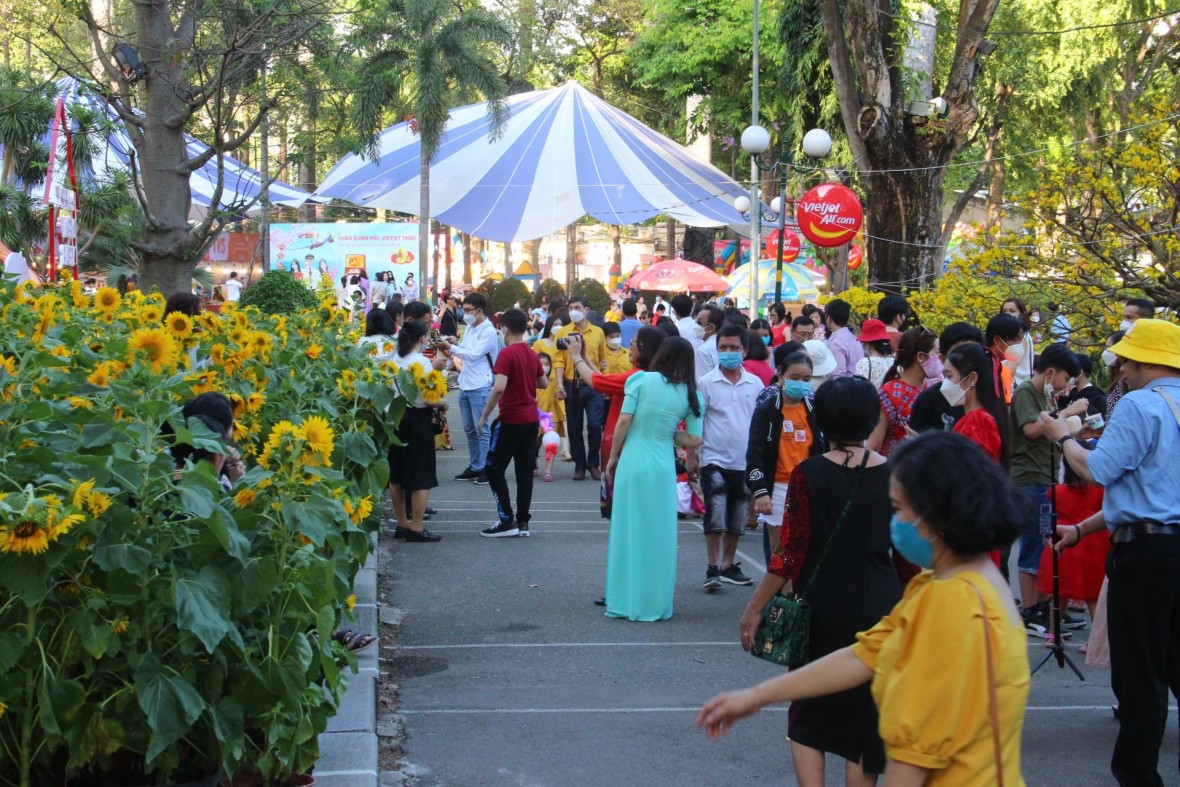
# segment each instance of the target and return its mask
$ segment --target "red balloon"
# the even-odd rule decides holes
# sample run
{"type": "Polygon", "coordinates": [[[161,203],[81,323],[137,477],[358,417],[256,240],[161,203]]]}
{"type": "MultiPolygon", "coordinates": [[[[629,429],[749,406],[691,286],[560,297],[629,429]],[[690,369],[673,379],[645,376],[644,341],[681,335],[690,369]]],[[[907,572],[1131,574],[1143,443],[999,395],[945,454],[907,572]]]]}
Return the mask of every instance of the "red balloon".
{"type": "MultiPolygon", "coordinates": [[[[784,262],[793,261],[799,257],[801,250],[801,241],[797,234],[790,228],[784,228],[782,235],[783,240],[782,257],[784,262]]],[[[780,236],[779,229],[775,228],[767,237],[767,251],[769,259],[777,259],[780,242],[780,236]]]]}
{"type": "Polygon", "coordinates": [[[805,194],[799,203],[797,217],[803,235],[815,245],[823,247],[833,247],[842,245],[853,239],[863,223],[863,210],[859,200],[852,190],[840,184],[824,183],[814,187],[805,194]]]}
{"type": "Polygon", "coordinates": [[[850,250],[848,260],[848,270],[853,271],[857,270],[863,262],[863,253],[861,248],[858,244],[853,244],[850,250]]]}

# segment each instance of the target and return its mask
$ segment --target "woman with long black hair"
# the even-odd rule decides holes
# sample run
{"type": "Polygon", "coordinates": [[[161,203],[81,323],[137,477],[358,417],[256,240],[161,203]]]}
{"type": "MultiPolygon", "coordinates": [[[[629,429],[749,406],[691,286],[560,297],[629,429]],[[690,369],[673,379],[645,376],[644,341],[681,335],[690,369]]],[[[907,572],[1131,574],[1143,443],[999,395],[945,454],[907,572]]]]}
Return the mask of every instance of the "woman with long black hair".
{"type": "MultiPolygon", "coordinates": [[[[431,489],[438,486],[434,442],[434,431],[431,406],[425,402],[416,388],[401,391],[408,404],[398,425],[396,435],[400,444],[390,445],[388,450],[389,486],[398,527],[402,529],[406,542],[436,542],[442,539],[423,527],[423,516],[427,509],[431,489]],[[412,513],[407,517],[406,494],[410,494],[412,513]]],[[[417,374],[429,374],[433,368],[431,361],[422,353],[427,335],[427,328],[415,319],[404,323],[397,337],[396,355],[392,360],[402,371],[417,366],[417,374]]]]}
{"type": "Polygon", "coordinates": [[[625,397],[606,469],[606,479],[614,484],[606,583],[606,615],[636,621],[664,620],[672,616],[676,568],[677,530],[677,503],[673,443],[689,449],[700,446],[703,405],[696,389],[695,356],[692,344],[681,336],[664,339],[647,372],[638,372],[625,382],[625,397]]]}
{"type": "Polygon", "coordinates": [[[1008,419],[1005,404],[995,393],[994,367],[986,350],[974,342],[958,345],[947,355],[941,392],[951,407],[963,405],[965,414],[955,425],[953,431],[966,437],[980,446],[988,456],[998,462],[1006,469],[1008,465],[1008,419]]]}

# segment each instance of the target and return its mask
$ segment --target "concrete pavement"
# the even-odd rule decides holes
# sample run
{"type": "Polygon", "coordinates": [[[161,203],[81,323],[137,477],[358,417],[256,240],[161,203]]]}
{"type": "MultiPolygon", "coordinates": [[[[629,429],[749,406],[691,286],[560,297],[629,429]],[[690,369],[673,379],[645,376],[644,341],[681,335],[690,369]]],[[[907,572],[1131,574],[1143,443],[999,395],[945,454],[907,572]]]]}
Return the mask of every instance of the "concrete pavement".
{"type": "MultiPolygon", "coordinates": [[[[602,595],[608,523],[598,517],[596,483],[571,481],[573,464],[556,462],[554,483],[537,480],[531,538],[486,540],[477,533],[495,518],[489,487],[450,480],[468,461],[457,416],[452,431],[457,451],[438,453],[439,486],[430,503],[441,511],[428,526],[444,538],[439,544],[392,544],[395,604],[406,612],[393,665],[407,735],[402,766],[407,782],[422,785],[672,785],[769,783],[795,784],[786,741],[786,709],[773,709],[739,724],[726,740],[711,743],[692,726],[699,704],[720,690],[748,685],[778,673],[778,668],[744,654],[737,643],[737,622],[751,589],[731,586],[712,594],[704,592],[704,544],[698,520],[681,520],[675,616],[670,621],[648,624],[606,619],[591,599],[602,595]]],[[[1034,676],[1024,733],[1023,768],[1028,785],[1112,785],[1108,763],[1117,723],[1112,719],[1108,671],[1087,667],[1076,646],[1087,634],[1077,631],[1068,652],[1086,676],[1086,683],[1051,663],[1034,676]]],[[[1179,784],[1176,716],[1172,714],[1160,759],[1167,784],[1179,784]]],[[[761,541],[757,536],[743,539],[744,568],[753,577],[761,577],[761,541]]],[[[843,784],[841,761],[829,757],[829,784],[843,784]]],[[[1034,666],[1046,652],[1040,640],[1029,639],[1029,657],[1034,666]]],[[[948,668],[954,668],[955,653],[947,653],[948,668]]]]}

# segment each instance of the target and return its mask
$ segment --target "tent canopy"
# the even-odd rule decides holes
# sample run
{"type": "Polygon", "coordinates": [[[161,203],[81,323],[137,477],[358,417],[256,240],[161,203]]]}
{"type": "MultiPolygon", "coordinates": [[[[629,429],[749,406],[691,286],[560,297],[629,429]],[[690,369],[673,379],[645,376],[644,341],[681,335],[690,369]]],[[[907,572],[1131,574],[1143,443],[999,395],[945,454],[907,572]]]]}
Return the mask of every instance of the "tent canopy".
{"type": "MultiPolygon", "coordinates": [[[[815,302],[819,296],[819,292],[809,271],[798,263],[784,263],[782,278],[782,301],[787,302],[815,302]]],[[[746,263],[737,268],[725,278],[729,285],[729,294],[737,300],[739,307],[748,306],[750,289],[750,264],[746,263]]],[[[773,259],[759,260],[757,282],[759,301],[772,301],[774,297],[777,261],[773,259]]]]}
{"type": "MultiPolygon", "coordinates": [[[[65,102],[68,124],[70,107],[85,107],[108,121],[103,138],[92,142],[93,156],[77,174],[80,184],[110,182],[116,173],[129,173],[134,145],[117,112],[99,96],[91,92],[83,83],[71,78],[63,78],[57,82],[57,95],[65,102]]],[[[261,191],[262,174],[226,154],[222,157],[223,181],[222,193],[218,203],[221,209],[236,212],[240,215],[255,215],[262,209],[256,200],[261,191]]],[[[190,218],[199,219],[212,203],[218,177],[218,160],[215,156],[190,175],[192,206],[190,218]]],[[[297,207],[310,198],[309,192],[276,180],[267,191],[272,204],[297,207]]],[[[207,151],[209,146],[186,134],[184,138],[188,157],[193,158],[207,151]]],[[[52,129],[46,129],[45,141],[48,142],[52,129]]],[[[32,189],[33,193],[40,194],[39,189],[32,189]]]]}
{"type": "MultiPolygon", "coordinates": [[[[430,205],[433,219],[482,238],[504,242],[538,239],[588,215],[608,224],[635,224],[665,214],[691,226],[717,227],[744,222],[731,203],[747,190],[718,169],[693,157],[684,147],[659,134],[571,81],[560,87],[515,95],[506,100],[507,126],[498,138],[491,139],[485,102],[453,110],[430,170],[430,205]]],[[[330,171],[315,194],[321,197],[346,200],[358,205],[417,214],[419,210],[420,139],[406,122],[383,131],[378,138],[378,156],[373,161],[357,155],[346,156],[330,171]]]]}

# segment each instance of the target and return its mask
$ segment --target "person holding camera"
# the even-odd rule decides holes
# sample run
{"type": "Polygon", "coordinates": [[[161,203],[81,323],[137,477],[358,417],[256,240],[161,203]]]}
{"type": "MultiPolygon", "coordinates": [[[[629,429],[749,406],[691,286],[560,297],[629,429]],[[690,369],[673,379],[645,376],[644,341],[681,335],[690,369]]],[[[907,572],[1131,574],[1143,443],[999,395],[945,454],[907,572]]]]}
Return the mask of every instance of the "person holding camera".
{"type": "Polygon", "coordinates": [[[569,299],[568,313],[570,322],[554,333],[557,351],[553,364],[557,377],[565,382],[558,393],[559,399],[566,401],[567,428],[571,452],[575,465],[574,480],[583,480],[588,469],[593,480],[601,480],[600,452],[605,410],[604,398],[590,386],[579,379],[565,341],[566,337],[576,332],[585,346],[584,357],[597,371],[605,371],[605,336],[602,329],[589,322],[590,313],[587,299],[579,294],[569,299]],[[586,438],[582,437],[585,426],[586,438]]]}
{"type": "Polygon", "coordinates": [[[1108,612],[1112,687],[1117,698],[1119,725],[1110,770],[1121,785],[1164,785],[1157,769],[1160,746],[1168,718],[1168,688],[1180,698],[1180,570],[1180,488],[1176,483],[1176,457],[1180,455],[1180,326],[1154,319],[1138,319],[1133,329],[1108,349],[1121,359],[1123,374],[1130,390],[1115,408],[1095,449],[1090,451],[1071,435],[1063,420],[1042,412],[1038,423],[1045,438],[1059,443],[1066,461],[1080,477],[1105,487],[1101,516],[1057,529],[1061,546],[1072,547],[1088,534],[1108,528],[1112,546],[1107,560],[1108,612]]]}

